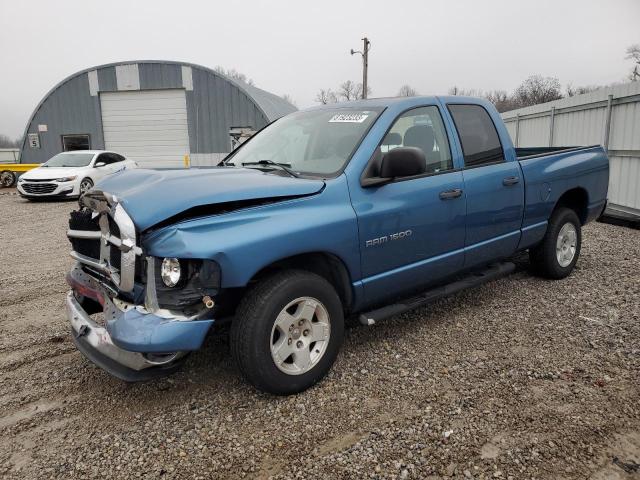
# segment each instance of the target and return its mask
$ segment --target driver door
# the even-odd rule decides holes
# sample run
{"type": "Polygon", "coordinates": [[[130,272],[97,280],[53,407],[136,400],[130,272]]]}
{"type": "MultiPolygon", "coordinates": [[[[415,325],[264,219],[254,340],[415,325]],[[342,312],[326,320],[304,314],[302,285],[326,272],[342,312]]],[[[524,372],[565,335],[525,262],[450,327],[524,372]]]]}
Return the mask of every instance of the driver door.
{"type": "Polygon", "coordinates": [[[432,284],[462,269],[464,258],[466,199],[464,194],[462,172],[455,170],[448,137],[439,108],[435,105],[416,108],[408,111],[398,117],[365,170],[365,175],[380,162],[384,153],[400,146],[421,148],[425,154],[428,170],[422,175],[399,178],[388,184],[359,189],[351,198],[357,215],[360,238],[361,265],[366,302],[371,304],[432,284]]]}

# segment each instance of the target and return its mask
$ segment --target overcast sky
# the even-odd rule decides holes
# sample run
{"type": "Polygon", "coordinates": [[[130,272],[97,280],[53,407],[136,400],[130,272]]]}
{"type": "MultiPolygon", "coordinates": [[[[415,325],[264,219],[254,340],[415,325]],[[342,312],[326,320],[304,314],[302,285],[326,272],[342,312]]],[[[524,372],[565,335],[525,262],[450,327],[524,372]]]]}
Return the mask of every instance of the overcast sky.
{"type": "Polygon", "coordinates": [[[312,105],[319,88],[335,87],[346,79],[361,81],[361,57],[348,55],[351,48],[360,49],[363,35],[371,39],[369,82],[375,96],[393,96],[405,82],[423,94],[444,94],[453,84],[463,88],[512,90],[531,73],[557,77],[564,85],[604,84],[622,81],[631,69],[631,62],[624,59],[626,46],[640,42],[640,0],[449,0],[351,1],[347,0],[287,1],[189,1],[0,0],[0,132],[15,138],[22,134],[29,115],[46,92],[66,76],[88,67],[115,61],[148,59],[181,60],[212,67],[219,65],[246,73],[261,88],[275,93],[291,95],[300,108],[312,105]]]}

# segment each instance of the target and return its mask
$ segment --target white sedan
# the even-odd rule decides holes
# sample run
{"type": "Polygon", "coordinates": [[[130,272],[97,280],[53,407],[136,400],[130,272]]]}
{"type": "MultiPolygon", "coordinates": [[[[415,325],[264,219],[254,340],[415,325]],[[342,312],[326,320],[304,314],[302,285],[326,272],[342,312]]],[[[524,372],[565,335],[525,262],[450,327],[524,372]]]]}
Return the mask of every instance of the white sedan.
{"type": "Polygon", "coordinates": [[[23,174],[18,180],[17,188],[20,195],[28,199],[49,198],[76,198],[88,191],[96,182],[104,177],[126,169],[137,168],[136,163],[115,152],[99,150],[80,150],[64,152],[56,155],[42,165],[23,174]]]}

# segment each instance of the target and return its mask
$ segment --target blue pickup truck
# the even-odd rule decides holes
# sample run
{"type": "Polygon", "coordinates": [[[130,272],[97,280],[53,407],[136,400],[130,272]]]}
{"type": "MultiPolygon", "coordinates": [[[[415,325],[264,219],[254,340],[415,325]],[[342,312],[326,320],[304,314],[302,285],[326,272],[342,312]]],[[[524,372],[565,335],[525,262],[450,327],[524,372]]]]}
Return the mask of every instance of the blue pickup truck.
{"type": "Polygon", "coordinates": [[[600,216],[606,205],[609,164],[602,146],[515,149],[497,111],[485,100],[454,96],[363,100],[299,111],[273,122],[231,154],[218,166],[206,169],[125,171],[103,180],[81,198],[81,209],[71,213],[68,234],[76,264],[68,275],[67,310],[76,347],[98,366],[126,381],[144,380],[174,372],[191,352],[199,349],[214,325],[229,325],[231,352],[243,376],[257,388],[277,395],[300,392],[322,379],[335,360],[342,342],[345,317],[358,319],[367,326],[449,294],[505,275],[515,269],[510,257],[528,250],[533,272],[556,280],[571,274],[580,254],[582,226],[600,216]]]}

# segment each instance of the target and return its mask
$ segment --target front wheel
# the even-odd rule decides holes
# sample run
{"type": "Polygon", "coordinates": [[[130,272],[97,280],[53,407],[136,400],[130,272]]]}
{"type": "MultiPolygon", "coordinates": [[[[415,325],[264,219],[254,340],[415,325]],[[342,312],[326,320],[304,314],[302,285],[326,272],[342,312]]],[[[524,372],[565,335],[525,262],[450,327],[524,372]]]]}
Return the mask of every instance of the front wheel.
{"type": "Polygon", "coordinates": [[[89,178],[85,178],[81,181],[80,185],[79,190],[80,197],[81,196],[88,192],[93,186],[93,181],[89,178]]]}
{"type": "Polygon", "coordinates": [[[581,224],[576,212],[564,206],[554,211],[549,222],[546,233],[541,243],[530,250],[530,261],[535,271],[544,277],[554,279],[564,278],[571,273],[578,259],[581,248],[581,224]]]}
{"type": "Polygon", "coordinates": [[[323,277],[304,271],[292,270],[278,273],[266,278],[249,291],[240,304],[231,327],[231,348],[233,356],[243,376],[258,389],[274,394],[285,395],[303,391],[321,380],[328,372],[335,360],[342,342],[344,327],[344,320],[341,302],[334,288],[323,277]]]}

